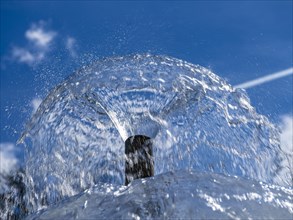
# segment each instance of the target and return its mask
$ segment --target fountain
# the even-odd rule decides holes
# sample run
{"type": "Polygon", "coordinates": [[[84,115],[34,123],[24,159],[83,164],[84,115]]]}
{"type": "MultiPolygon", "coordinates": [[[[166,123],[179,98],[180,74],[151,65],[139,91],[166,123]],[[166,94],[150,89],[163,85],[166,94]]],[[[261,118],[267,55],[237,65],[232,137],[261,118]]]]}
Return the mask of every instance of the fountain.
{"type": "MultiPolygon", "coordinates": [[[[263,116],[256,113],[243,89],[235,89],[208,69],[166,56],[154,56],[147,54],[102,59],[88,66],[82,68],[55,88],[43,102],[27,126],[20,140],[26,149],[26,185],[28,190],[26,197],[27,206],[31,213],[51,207],[52,217],[57,209],[64,210],[56,214],[65,217],[76,218],[75,213],[88,218],[94,213],[87,212],[87,203],[89,196],[103,206],[102,201],[106,197],[118,202],[125,200],[125,190],[146,196],[145,210],[133,200],[133,207],[140,206],[139,217],[152,217],[177,216],[168,209],[166,204],[179,206],[179,200],[174,199],[180,192],[175,183],[186,184],[193,193],[207,202],[207,206],[217,210],[219,206],[214,206],[212,194],[208,194],[206,188],[212,187],[219,198],[223,196],[218,189],[229,197],[236,194],[231,188],[236,181],[233,176],[238,176],[245,186],[253,185],[260,190],[266,187],[258,181],[290,187],[290,181],[279,174],[285,170],[281,165],[282,158],[280,154],[278,130],[263,116]],[[156,190],[158,198],[144,185],[145,181],[156,190]],[[191,183],[200,183],[201,179],[206,181],[206,185],[202,184],[195,189],[191,183]],[[166,188],[174,183],[174,191],[166,193],[166,188]],[[173,203],[169,203],[170,194],[174,196],[173,203]],[[60,205],[54,206],[58,201],[68,201],[60,205]],[[74,206],[78,201],[82,201],[83,206],[74,206]],[[212,182],[222,182],[218,187],[212,182]],[[67,212],[68,207],[73,208],[72,212],[67,212]],[[159,192],[164,192],[164,200],[159,192]],[[66,217],[66,213],[73,214],[66,217]],[[151,178],[136,180],[145,177],[151,178]],[[154,196],[149,198],[147,194],[154,196]]],[[[281,189],[279,200],[286,204],[277,207],[285,213],[293,212],[287,204],[287,196],[292,197],[292,189],[281,189]]],[[[238,210],[230,216],[242,216],[238,210]]],[[[126,217],[130,213],[138,214],[131,211],[119,216],[126,217]]],[[[253,196],[257,191],[249,188],[253,196]]],[[[260,201],[267,201],[265,196],[261,197],[260,201]]],[[[234,186],[238,189],[244,190],[242,186],[234,186]]],[[[109,215],[99,213],[106,219],[109,215]]],[[[251,200],[259,201],[257,196],[251,200]]]]}

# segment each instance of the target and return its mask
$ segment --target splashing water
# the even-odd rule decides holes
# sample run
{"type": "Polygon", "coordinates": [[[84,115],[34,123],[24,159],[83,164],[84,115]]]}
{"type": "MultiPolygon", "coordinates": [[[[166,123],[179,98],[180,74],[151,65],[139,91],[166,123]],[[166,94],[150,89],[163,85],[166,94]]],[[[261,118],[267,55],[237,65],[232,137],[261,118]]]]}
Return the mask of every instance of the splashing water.
{"type": "Polygon", "coordinates": [[[77,195],[72,197],[34,215],[30,215],[28,219],[196,219],[292,219],[293,207],[292,201],[293,195],[293,190],[278,186],[263,183],[236,177],[227,176],[211,173],[206,173],[181,171],[161,174],[151,178],[135,180],[128,186],[118,186],[110,184],[102,184],[92,187],[77,195]]]}
{"type": "Polygon", "coordinates": [[[203,67],[165,56],[152,56],[147,54],[103,59],[83,68],[54,89],[47,97],[29,123],[21,139],[26,148],[27,200],[29,208],[32,212],[52,204],[59,200],[79,193],[97,183],[105,183],[117,185],[124,183],[124,141],[130,136],[137,134],[146,135],[153,138],[155,174],[181,169],[219,173],[240,176],[270,183],[275,183],[287,186],[289,180],[279,175],[282,159],[280,155],[278,130],[263,116],[256,113],[244,91],[239,89],[234,89],[219,77],[203,67]]]}

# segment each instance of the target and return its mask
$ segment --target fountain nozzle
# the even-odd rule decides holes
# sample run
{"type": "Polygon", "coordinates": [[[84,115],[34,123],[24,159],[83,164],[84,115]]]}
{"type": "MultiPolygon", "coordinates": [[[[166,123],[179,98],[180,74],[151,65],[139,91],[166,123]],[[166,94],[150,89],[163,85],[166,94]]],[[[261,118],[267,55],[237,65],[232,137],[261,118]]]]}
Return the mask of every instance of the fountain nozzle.
{"type": "Polygon", "coordinates": [[[128,185],[132,180],[142,178],[154,176],[154,166],[152,146],[152,139],[149,137],[142,135],[136,135],[128,138],[125,142],[125,154],[126,158],[125,165],[125,185],[128,185]]]}

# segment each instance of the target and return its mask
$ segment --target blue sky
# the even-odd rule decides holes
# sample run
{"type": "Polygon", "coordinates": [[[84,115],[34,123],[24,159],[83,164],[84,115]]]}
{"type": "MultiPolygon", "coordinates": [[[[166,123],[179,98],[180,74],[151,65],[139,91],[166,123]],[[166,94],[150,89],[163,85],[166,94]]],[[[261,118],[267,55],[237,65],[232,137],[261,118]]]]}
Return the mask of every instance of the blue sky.
{"type": "MultiPolygon", "coordinates": [[[[1,131],[0,150],[2,161],[4,157],[9,158],[18,157],[23,154],[21,149],[13,148],[23,129],[24,125],[40,102],[57,83],[62,81],[77,69],[101,57],[134,53],[147,53],[168,55],[210,68],[213,72],[227,80],[231,85],[236,85],[292,67],[292,1],[146,1],[142,2],[128,1],[123,2],[91,1],[1,1],[1,131]]],[[[286,144],[292,142],[292,105],[293,94],[292,83],[293,79],[292,74],[285,77],[247,89],[251,101],[259,113],[266,115],[272,121],[282,126],[286,144]]]]}

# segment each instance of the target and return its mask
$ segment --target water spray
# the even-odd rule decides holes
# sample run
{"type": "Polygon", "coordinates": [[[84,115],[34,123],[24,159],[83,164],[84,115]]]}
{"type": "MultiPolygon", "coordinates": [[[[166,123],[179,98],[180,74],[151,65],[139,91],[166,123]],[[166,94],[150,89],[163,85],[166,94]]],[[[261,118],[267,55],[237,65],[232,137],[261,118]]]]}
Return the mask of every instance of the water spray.
{"type": "MultiPolygon", "coordinates": [[[[246,93],[241,90],[236,91],[222,79],[203,67],[185,62],[171,57],[146,55],[133,55],[100,60],[76,72],[53,90],[44,101],[25,129],[21,139],[26,148],[26,180],[27,185],[26,202],[31,205],[28,212],[34,212],[44,207],[44,200],[49,207],[64,198],[68,198],[94,185],[109,187],[107,183],[116,185],[127,184],[136,179],[154,176],[154,162],[157,174],[174,170],[196,170],[200,172],[214,172],[245,177],[266,182],[273,182],[276,175],[276,167],[283,166],[274,162],[279,161],[278,150],[278,130],[264,117],[259,115],[251,105],[246,93]],[[234,152],[240,152],[237,156],[234,152]]],[[[87,211],[90,207],[81,209],[87,211]]]]}

